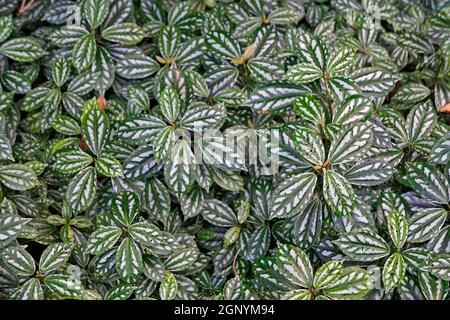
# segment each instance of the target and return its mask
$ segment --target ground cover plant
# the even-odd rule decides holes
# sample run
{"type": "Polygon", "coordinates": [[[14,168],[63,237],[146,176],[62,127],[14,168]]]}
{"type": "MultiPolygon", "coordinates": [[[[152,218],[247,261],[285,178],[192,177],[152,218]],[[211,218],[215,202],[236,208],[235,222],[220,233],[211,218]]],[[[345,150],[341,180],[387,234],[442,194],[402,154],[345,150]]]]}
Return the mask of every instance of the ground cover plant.
{"type": "Polygon", "coordinates": [[[24,300],[61,299],[99,300],[128,299],[297,299],[369,299],[448,300],[450,267],[450,1],[426,0],[240,0],[0,0],[0,299],[24,300]]]}

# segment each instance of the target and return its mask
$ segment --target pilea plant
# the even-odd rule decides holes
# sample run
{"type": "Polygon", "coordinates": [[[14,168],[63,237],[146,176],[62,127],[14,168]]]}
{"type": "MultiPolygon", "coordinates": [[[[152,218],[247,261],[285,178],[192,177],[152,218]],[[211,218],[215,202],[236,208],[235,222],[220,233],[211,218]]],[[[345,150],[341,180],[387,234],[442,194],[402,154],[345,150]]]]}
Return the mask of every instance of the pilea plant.
{"type": "Polygon", "coordinates": [[[257,299],[320,300],[327,299],[365,299],[448,300],[450,267],[450,1],[381,0],[204,0],[0,0],[0,299],[77,299],[81,300],[148,299],[236,300],[257,299]]]}

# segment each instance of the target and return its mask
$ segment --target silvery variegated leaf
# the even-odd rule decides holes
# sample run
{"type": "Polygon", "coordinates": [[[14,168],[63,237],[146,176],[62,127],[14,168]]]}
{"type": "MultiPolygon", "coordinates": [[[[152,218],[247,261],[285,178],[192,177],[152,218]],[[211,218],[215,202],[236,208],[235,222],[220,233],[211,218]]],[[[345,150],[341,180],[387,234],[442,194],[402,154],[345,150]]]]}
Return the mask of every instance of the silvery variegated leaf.
{"type": "Polygon", "coordinates": [[[263,112],[276,111],[285,109],[291,105],[298,95],[307,92],[306,88],[299,85],[292,84],[287,82],[276,81],[267,83],[258,87],[249,95],[248,99],[245,103],[245,105],[250,107],[255,110],[263,112]]]}
{"type": "Polygon", "coordinates": [[[386,292],[393,288],[398,286],[404,277],[406,272],[405,262],[401,253],[394,253],[387,259],[384,265],[382,273],[382,277],[386,292]]]}
{"type": "Polygon", "coordinates": [[[435,142],[430,153],[430,160],[433,162],[441,164],[447,163],[450,159],[450,133],[445,134],[447,135],[442,136],[439,140],[435,142]]]}
{"type": "Polygon", "coordinates": [[[139,213],[141,205],[140,200],[137,194],[133,192],[125,191],[114,197],[113,197],[111,206],[112,208],[112,217],[118,222],[125,226],[128,226],[133,223],[139,213]]]}
{"type": "Polygon", "coordinates": [[[91,234],[88,240],[86,247],[86,251],[92,254],[99,255],[111,249],[116,243],[119,239],[122,234],[122,230],[118,227],[112,226],[103,226],[98,229],[91,234]]]}
{"type": "Polygon", "coordinates": [[[409,83],[403,87],[395,94],[394,99],[396,102],[404,104],[413,104],[419,102],[423,100],[430,95],[430,89],[424,85],[419,83],[409,83]]]}
{"type": "Polygon", "coordinates": [[[73,249],[73,245],[61,243],[56,243],[58,244],[53,244],[47,247],[42,254],[39,261],[39,270],[46,273],[56,270],[68,261],[73,249]]]}
{"type": "Polygon", "coordinates": [[[303,173],[289,177],[278,185],[273,192],[271,202],[272,203],[270,217],[285,217],[294,215],[306,208],[306,207],[312,199],[314,194],[314,190],[317,180],[317,176],[313,173],[303,173]]]}
{"type": "Polygon", "coordinates": [[[390,248],[387,242],[382,237],[370,230],[361,230],[361,231],[344,234],[336,241],[336,243],[345,255],[356,261],[376,261],[390,254],[390,248]]]}
{"type": "Polygon", "coordinates": [[[436,124],[437,119],[433,108],[430,103],[421,103],[412,109],[408,115],[406,121],[408,128],[408,133],[409,139],[412,143],[417,142],[426,137],[430,134],[436,124]]]}
{"type": "Polygon", "coordinates": [[[214,199],[204,203],[201,213],[204,219],[210,223],[217,226],[224,227],[232,227],[238,224],[237,216],[229,206],[221,201],[214,199]]]}
{"type": "Polygon", "coordinates": [[[314,276],[314,280],[313,287],[320,289],[328,287],[332,285],[339,280],[341,274],[344,270],[342,261],[332,260],[323,264],[316,272],[314,276]]]}
{"type": "Polygon", "coordinates": [[[19,276],[32,276],[36,269],[34,258],[24,249],[19,247],[9,247],[2,251],[2,261],[19,276]]]}
{"type": "Polygon", "coordinates": [[[164,166],[164,177],[169,188],[178,194],[186,193],[195,180],[195,171],[196,169],[194,161],[195,161],[194,155],[188,143],[184,140],[179,140],[172,149],[170,157],[170,161],[167,161],[164,166]]]}
{"type": "Polygon", "coordinates": [[[368,116],[371,110],[372,105],[369,99],[362,96],[356,95],[351,95],[340,103],[337,107],[333,115],[333,123],[345,125],[349,125],[355,122],[364,121],[368,116]]]}
{"type": "Polygon", "coordinates": [[[12,292],[10,296],[8,297],[12,300],[43,300],[44,298],[44,293],[40,283],[39,279],[35,278],[31,278],[22,285],[12,292]]]}
{"type": "Polygon", "coordinates": [[[347,171],[346,171],[344,176],[352,185],[369,186],[373,186],[385,183],[387,181],[391,178],[394,172],[394,167],[388,162],[381,160],[374,160],[370,159],[365,159],[358,162],[347,171]]]}
{"type": "Polygon", "coordinates": [[[312,95],[308,94],[304,94],[297,97],[293,104],[294,110],[298,113],[301,118],[312,123],[317,124],[323,125],[325,122],[325,110],[321,104],[312,95]]]}
{"type": "Polygon", "coordinates": [[[112,25],[102,31],[102,37],[107,40],[119,43],[123,45],[134,45],[142,41],[145,36],[144,30],[136,24],[128,22],[124,22],[124,23],[112,25]]]}
{"type": "MultiPolygon", "coordinates": [[[[450,52],[448,1],[288,1],[58,0],[0,0],[0,300],[361,300],[448,300],[450,239],[449,213],[450,191],[450,82],[448,57],[450,52]]],[[[203,309],[181,304],[174,314],[204,316],[203,309]]],[[[232,310],[256,311],[265,309],[244,304],[232,310]]]]}
{"type": "Polygon", "coordinates": [[[11,39],[0,46],[0,54],[9,57],[15,61],[22,62],[30,62],[35,60],[39,58],[44,55],[44,50],[41,42],[34,38],[14,38],[16,39],[11,39]]]}
{"type": "Polygon", "coordinates": [[[119,277],[124,281],[128,283],[134,282],[137,277],[142,273],[143,267],[142,253],[139,247],[130,237],[126,237],[120,244],[115,255],[116,263],[116,271],[119,277]]]}
{"type": "Polygon", "coordinates": [[[171,253],[164,262],[165,268],[167,270],[174,273],[178,272],[182,272],[190,266],[197,260],[199,252],[195,249],[185,248],[187,249],[176,250],[171,253]]]}
{"type": "Polygon", "coordinates": [[[428,163],[414,162],[406,165],[406,171],[407,179],[414,191],[424,198],[430,201],[445,204],[450,200],[450,186],[448,181],[444,175],[432,165],[428,163]]]}
{"type": "Polygon", "coordinates": [[[308,247],[316,243],[320,238],[320,234],[322,230],[323,220],[323,202],[317,199],[315,199],[303,210],[296,216],[293,231],[294,243],[301,247],[308,247]]]}
{"type": "Polygon", "coordinates": [[[178,290],[178,284],[174,276],[171,272],[167,271],[166,272],[164,278],[161,283],[159,289],[159,294],[161,299],[164,300],[172,300],[176,297],[178,290]]]}
{"type": "Polygon", "coordinates": [[[387,73],[375,68],[367,68],[355,69],[350,76],[360,88],[364,96],[371,97],[375,97],[384,96],[393,89],[395,82],[395,78],[391,74],[387,73]]]}
{"type": "Polygon", "coordinates": [[[241,57],[242,52],[239,43],[227,33],[223,31],[213,31],[206,34],[205,41],[206,47],[210,50],[216,55],[221,58],[230,60],[241,57]]]}
{"type": "Polygon", "coordinates": [[[328,155],[329,160],[333,165],[337,164],[356,161],[362,157],[367,150],[371,147],[373,140],[373,132],[371,126],[365,123],[355,123],[349,127],[345,127],[338,132],[331,145],[328,155]]]}
{"type": "Polygon", "coordinates": [[[332,170],[326,170],[323,175],[323,196],[326,202],[331,209],[336,215],[341,216],[351,216],[356,205],[356,196],[352,187],[349,181],[343,176],[336,172],[332,170]]]}
{"type": "Polygon", "coordinates": [[[76,149],[72,150],[66,151],[57,154],[55,163],[54,164],[54,169],[64,174],[72,174],[77,173],[89,165],[93,162],[93,158],[88,154],[80,149],[76,149]]]}
{"type": "Polygon", "coordinates": [[[0,183],[10,189],[15,190],[22,191],[31,189],[37,186],[39,183],[38,179],[35,173],[32,169],[25,165],[19,164],[11,164],[9,165],[5,165],[0,167],[0,183]]]}
{"type": "Polygon", "coordinates": [[[447,217],[447,213],[444,209],[440,208],[426,208],[418,212],[413,215],[409,221],[409,226],[408,241],[414,243],[420,243],[429,240],[438,234],[445,222],[447,217]]]}
{"type": "Polygon", "coordinates": [[[375,280],[373,276],[367,271],[361,268],[357,267],[349,267],[344,270],[341,274],[339,278],[323,290],[323,294],[328,297],[334,299],[351,299],[349,300],[359,299],[365,296],[369,291],[373,289],[375,280]]]}
{"type": "Polygon", "coordinates": [[[299,127],[295,129],[292,135],[293,140],[297,150],[300,156],[309,162],[314,166],[323,164],[325,160],[325,149],[320,135],[316,132],[307,127],[299,127]]]}
{"type": "Polygon", "coordinates": [[[307,255],[300,249],[293,246],[287,245],[283,245],[278,248],[276,255],[276,262],[278,266],[278,270],[282,275],[288,279],[294,284],[304,288],[308,288],[312,286],[313,282],[313,269],[310,261],[307,255]]]}
{"type": "Polygon", "coordinates": [[[44,277],[44,282],[47,288],[59,298],[68,299],[80,299],[82,294],[83,288],[81,281],[69,275],[59,274],[55,274],[44,277]]]}
{"type": "Polygon", "coordinates": [[[397,211],[392,211],[388,217],[388,230],[392,241],[397,248],[397,249],[401,249],[405,243],[407,239],[409,229],[409,225],[405,215],[397,211]]]}
{"type": "Polygon", "coordinates": [[[85,105],[83,114],[81,118],[81,130],[84,138],[91,151],[98,156],[101,152],[108,138],[110,131],[110,121],[108,117],[101,109],[99,105],[96,101],[91,100],[85,105]]]}
{"type": "Polygon", "coordinates": [[[420,289],[424,296],[426,300],[443,300],[447,294],[446,292],[448,289],[448,282],[434,276],[427,272],[423,271],[424,272],[419,272],[418,277],[420,289]]]}
{"type": "Polygon", "coordinates": [[[7,246],[10,242],[14,241],[20,233],[24,227],[30,220],[26,218],[23,218],[17,215],[7,214],[3,213],[0,217],[0,248],[7,246]]]}
{"type": "Polygon", "coordinates": [[[95,172],[95,168],[90,166],[83,169],[73,176],[69,184],[65,195],[69,205],[73,210],[78,211],[82,211],[86,209],[90,206],[94,199],[96,191],[97,185],[97,176],[95,172]]]}
{"type": "Polygon", "coordinates": [[[443,254],[437,254],[432,257],[428,262],[428,266],[427,264],[426,270],[436,277],[445,281],[450,281],[450,255],[442,253],[443,254]]]}
{"type": "Polygon", "coordinates": [[[167,126],[165,122],[159,118],[155,116],[151,115],[136,115],[128,118],[121,122],[116,133],[119,137],[128,141],[134,144],[138,144],[142,143],[149,142],[163,129],[167,126]]]}

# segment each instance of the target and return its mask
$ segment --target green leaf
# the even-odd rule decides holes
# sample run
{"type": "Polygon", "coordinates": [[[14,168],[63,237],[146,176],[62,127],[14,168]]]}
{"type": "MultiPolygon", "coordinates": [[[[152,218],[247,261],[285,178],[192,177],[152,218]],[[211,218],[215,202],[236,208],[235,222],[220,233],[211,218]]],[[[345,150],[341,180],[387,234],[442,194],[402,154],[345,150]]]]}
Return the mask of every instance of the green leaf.
{"type": "Polygon", "coordinates": [[[221,122],[226,116],[226,108],[221,104],[210,106],[205,103],[201,102],[198,102],[191,104],[184,114],[180,121],[181,127],[194,131],[205,131],[209,129],[215,129],[221,122]]]}
{"type": "Polygon", "coordinates": [[[145,33],[143,29],[136,24],[128,22],[118,24],[114,24],[110,26],[102,31],[102,37],[107,40],[125,45],[135,45],[142,41],[145,37],[145,33]]]}
{"type": "Polygon", "coordinates": [[[387,292],[393,288],[397,287],[403,279],[405,275],[406,271],[405,262],[401,253],[394,253],[387,259],[385,263],[383,268],[382,277],[386,292],[387,292]]]}
{"type": "Polygon", "coordinates": [[[121,243],[118,248],[116,255],[116,270],[119,277],[127,283],[134,282],[137,278],[142,272],[143,268],[143,264],[142,255],[141,251],[137,244],[130,238],[126,237],[121,243]]]}
{"type": "Polygon", "coordinates": [[[417,142],[427,137],[431,132],[435,126],[437,121],[437,116],[433,107],[430,103],[422,103],[411,110],[407,117],[406,121],[408,128],[408,132],[409,142],[413,143],[417,142]]]}
{"type": "Polygon", "coordinates": [[[4,43],[0,47],[0,53],[18,62],[31,62],[43,56],[44,55],[44,51],[39,41],[35,39],[31,38],[16,38],[8,41],[4,43]]]}
{"type": "Polygon", "coordinates": [[[430,89],[422,84],[418,83],[409,83],[401,88],[395,95],[393,98],[396,102],[404,104],[413,104],[419,102],[423,100],[430,95],[430,89]]]}
{"type": "Polygon", "coordinates": [[[185,140],[179,140],[173,148],[171,155],[170,161],[165,164],[164,171],[164,177],[166,182],[170,189],[171,189],[178,194],[185,194],[194,182],[195,178],[195,173],[194,156],[190,146],[185,140]]]}
{"type": "Polygon", "coordinates": [[[357,267],[350,267],[345,269],[341,274],[338,280],[323,290],[323,294],[331,298],[336,299],[343,300],[348,299],[352,300],[356,299],[360,299],[369,293],[373,289],[375,284],[375,280],[373,276],[367,271],[361,268],[357,267]]]}
{"type": "Polygon", "coordinates": [[[2,42],[4,41],[10,36],[14,29],[14,21],[12,17],[13,16],[2,15],[0,18],[0,42],[2,42]]]}
{"type": "Polygon", "coordinates": [[[0,166],[0,182],[8,188],[14,190],[22,191],[31,189],[37,186],[39,182],[37,177],[33,170],[26,166],[21,164],[14,164],[8,165],[0,166]]]}
{"type": "Polygon", "coordinates": [[[388,219],[388,228],[390,236],[393,242],[397,249],[401,249],[403,246],[407,239],[409,228],[408,222],[406,218],[403,214],[396,211],[394,211],[389,214],[388,219]]]}
{"type": "Polygon", "coordinates": [[[159,216],[164,217],[168,216],[170,211],[171,205],[171,200],[169,192],[166,187],[161,181],[156,178],[151,178],[146,181],[144,193],[143,198],[145,205],[146,210],[151,214],[156,214],[159,216]]]}
{"type": "Polygon", "coordinates": [[[355,261],[375,261],[387,256],[390,252],[390,248],[387,242],[382,237],[370,230],[360,230],[362,231],[352,232],[343,235],[335,242],[346,256],[355,261]]]}
{"type": "Polygon", "coordinates": [[[334,76],[342,73],[348,69],[353,63],[356,57],[356,55],[354,51],[350,49],[346,48],[341,48],[343,49],[338,49],[333,52],[330,56],[327,62],[327,71],[330,75],[334,76]]]}
{"type": "Polygon", "coordinates": [[[158,242],[161,237],[161,233],[159,229],[154,225],[148,222],[140,222],[132,224],[128,229],[128,232],[131,238],[136,242],[142,245],[147,246],[151,246],[158,242]]]}
{"type": "Polygon", "coordinates": [[[0,132],[0,159],[3,160],[9,160],[14,161],[14,158],[12,154],[12,150],[9,138],[4,133],[0,132]]]}
{"type": "Polygon", "coordinates": [[[333,116],[333,123],[344,125],[350,125],[355,122],[363,121],[367,118],[371,111],[372,105],[369,99],[359,95],[352,95],[344,99],[338,106],[337,106],[333,116]]]}
{"type": "Polygon", "coordinates": [[[84,110],[83,114],[81,118],[81,128],[83,136],[87,144],[92,152],[99,156],[108,138],[110,129],[110,122],[108,117],[100,108],[97,102],[93,99],[84,105],[84,110]]]}
{"type": "Polygon", "coordinates": [[[127,300],[133,293],[136,288],[135,286],[132,286],[128,284],[119,284],[109,289],[105,296],[105,300],[127,300]]]}
{"type": "Polygon", "coordinates": [[[161,283],[159,289],[159,294],[161,299],[164,300],[173,300],[176,296],[178,292],[178,284],[174,276],[171,272],[167,271],[165,274],[164,278],[161,283]]]}
{"type": "Polygon", "coordinates": [[[427,272],[419,272],[418,277],[421,291],[427,300],[443,300],[446,295],[449,286],[448,282],[447,282],[432,275],[427,272]]]}
{"type": "Polygon", "coordinates": [[[394,166],[387,162],[382,160],[366,159],[357,163],[353,166],[346,172],[344,176],[352,185],[367,186],[372,186],[379,185],[386,182],[391,178],[394,173],[394,166]]]}
{"type": "Polygon", "coordinates": [[[176,139],[175,132],[175,128],[171,126],[167,126],[167,127],[160,131],[156,136],[153,142],[153,153],[155,157],[158,161],[164,160],[168,158],[171,152],[176,139]]]}
{"type": "Polygon", "coordinates": [[[280,217],[293,216],[306,208],[306,207],[312,199],[314,190],[317,180],[317,176],[313,173],[302,173],[288,178],[280,183],[273,192],[272,198],[271,217],[280,217]]]}
{"type": "Polygon", "coordinates": [[[94,167],[87,167],[76,174],[71,180],[67,188],[66,195],[65,195],[69,205],[74,211],[83,211],[87,209],[91,204],[94,199],[96,191],[97,185],[97,178],[94,167]]]}

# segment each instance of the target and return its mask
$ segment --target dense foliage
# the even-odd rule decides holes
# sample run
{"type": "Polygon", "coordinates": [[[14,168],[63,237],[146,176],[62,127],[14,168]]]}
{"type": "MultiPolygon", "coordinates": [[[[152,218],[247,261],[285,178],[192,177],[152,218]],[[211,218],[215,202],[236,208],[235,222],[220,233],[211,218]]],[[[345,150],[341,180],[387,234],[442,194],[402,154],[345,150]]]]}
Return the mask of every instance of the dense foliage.
{"type": "Polygon", "coordinates": [[[426,0],[188,0],[0,0],[0,299],[447,299],[450,277],[450,1],[426,0]],[[256,157],[261,149],[268,149],[267,157],[256,157]]]}

